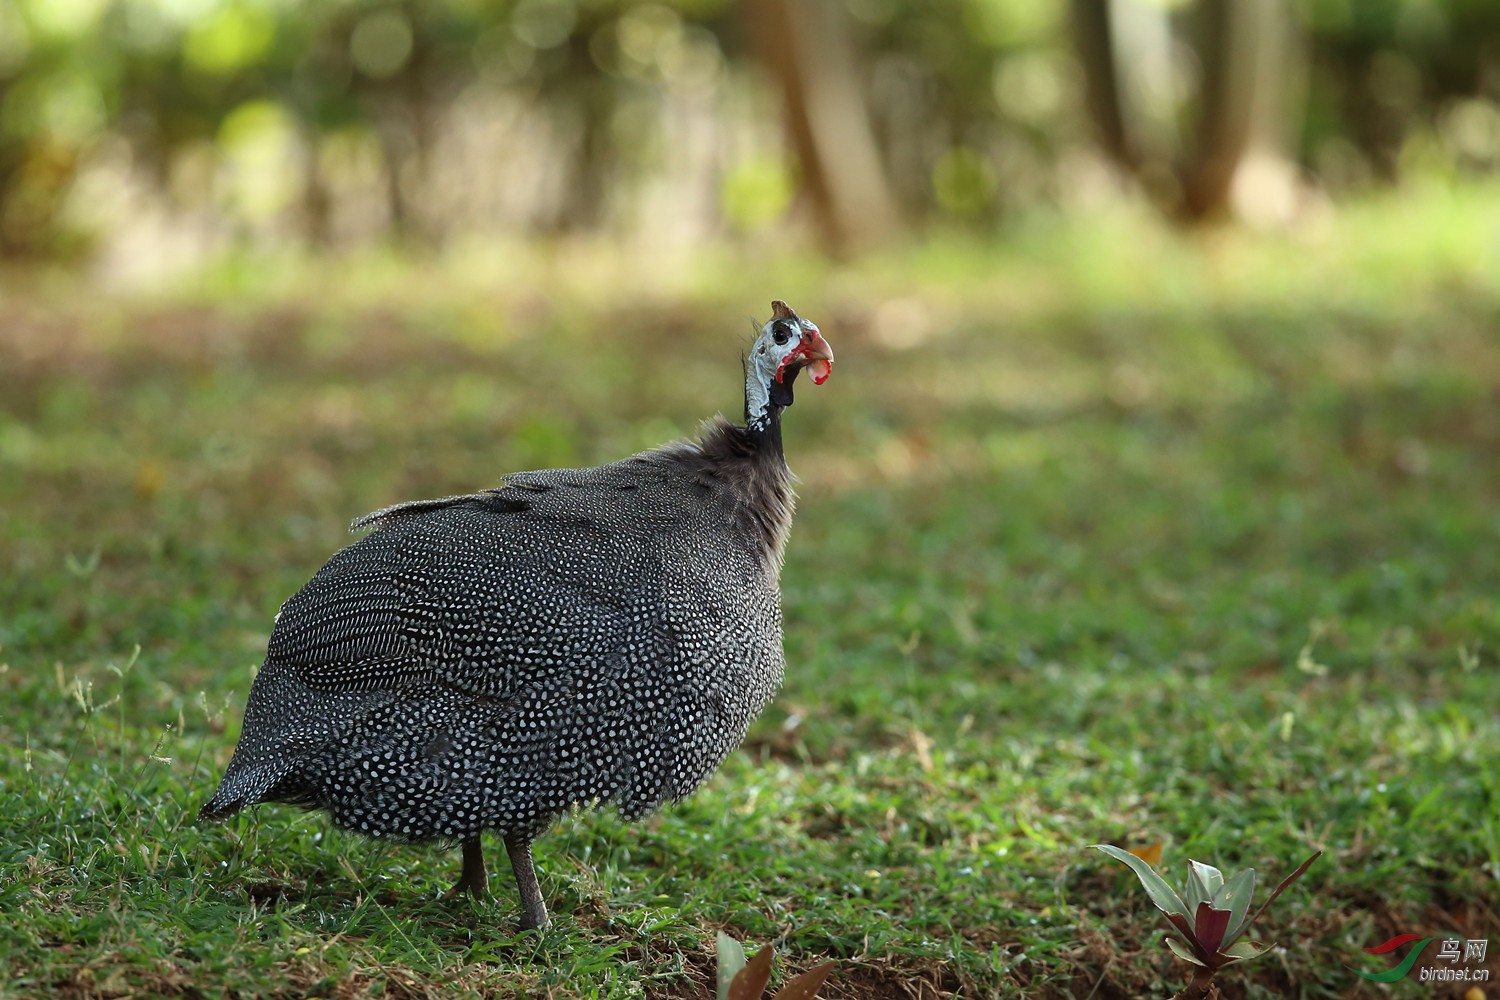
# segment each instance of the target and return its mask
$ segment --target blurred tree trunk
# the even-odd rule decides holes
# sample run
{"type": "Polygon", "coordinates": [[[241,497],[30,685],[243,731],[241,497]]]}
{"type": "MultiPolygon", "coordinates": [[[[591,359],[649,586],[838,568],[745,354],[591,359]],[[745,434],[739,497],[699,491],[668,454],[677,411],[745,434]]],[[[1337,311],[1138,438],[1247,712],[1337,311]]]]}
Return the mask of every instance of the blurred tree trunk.
{"type": "MultiPolygon", "coordinates": [[[[559,99],[578,119],[578,141],[573,154],[562,168],[567,174],[566,195],[558,206],[549,229],[558,233],[594,229],[603,224],[610,186],[615,179],[617,153],[612,126],[617,107],[617,89],[612,81],[588,74],[576,82],[567,97],[559,99]]],[[[589,58],[586,51],[581,58],[589,58]]]]}
{"type": "Polygon", "coordinates": [[[1128,171],[1134,171],[1138,161],[1124,118],[1124,106],[1116,70],[1115,41],[1108,0],[1072,0],[1075,46],[1084,71],[1086,109],[1096,128],[1098,140],[1104,153],[1118,165],[1128,171]]]}
{"type": "Polygon", "coordinates": [[[435,106],[427,83],[430,55],[428,40],[420,33],[416,33],[408,59],[397,73],[384,82],[376,112],[376,130],[386,174],[386,197],[391,229],[398,242],[411,248],[430,249],[437,241],[437,228],[418,196],[426,179],[436,136],[435,106]]]}
{"type": "Polygon", "coordinates": [[[1137,51],[1142,35],[1118,31],[1125,19],[1144,12],[1140,0],[1073,0],[1075,46],[1085,73],[1087,105],[1104,152],[1124,170],[1142,180],[1168,211],[1195,222],[1230,213],[1236,174],[1253,145],[1271,159],[1286,136],[1285,124],[1295,113],[1291,105],[1292,83],[1302,75],[1296,62],[1306,51],[1296,43],[1293,21],[1285,0],[1198,0],[1174,28],[1178,41],[1193,48],[1201,69],[1186,126],[1178,129],[1172,149],[1159,148],[1140,133],[1146,120],[1178,120],[1178,108],[1135,108],[1144,88],[1128,86],[1129,78],[1163,53],[1137,51]],[[1153,181],[1170,178],[1165,186],[1153,181]]]}
{"type": "Polygon", "coordinates": [[[786,131],[802,170],[801,183],[813,211],[821,242],[835,253],[882,239],[893,231],[897,221],[894,201],[885,178],[868,111],[856,77],[856,54],[848,17],[838,0],[748,0],[748,10],[760,56],[782,91],[786,131]]]}
{"type": "Polygon", "coordinates": [[[1194,135],[1187,137],[1178,172],[1182,193],[1182,209],[1190,219],[1201,219],[1228,211],[1235,172],[1249,147],[1257,117],[1255,110],[1280,84],[1285,72],[1282,58],[1266,59],[1266,54],[1285,54],[1286,46],[1276,37],[1278,22],[1274,9],[1281,0],[1221,0],[1199,4],[1193,11],[1196,30],[1195,48],[1199,55],[1202,71],[1194,135]]]}
{"type": "Polygon", "coordinates": [[[302,170],[301,213],[304,241],[308,247],[323,251],[332,245],[332,197],[323,175],[320,162],[320,138],[315,128],[303,119],[300,123],[299,133],[301,140],[303,157],[301,165],[302,170]]]}
{"type": "Polygon", "coordinates": [[[57,143],[36,147],[16,139],[0,139],[0,257],[22,257],[45,253],[59,247],[61,209],[78,172],[79,154],[77,148],[57,143]]]}

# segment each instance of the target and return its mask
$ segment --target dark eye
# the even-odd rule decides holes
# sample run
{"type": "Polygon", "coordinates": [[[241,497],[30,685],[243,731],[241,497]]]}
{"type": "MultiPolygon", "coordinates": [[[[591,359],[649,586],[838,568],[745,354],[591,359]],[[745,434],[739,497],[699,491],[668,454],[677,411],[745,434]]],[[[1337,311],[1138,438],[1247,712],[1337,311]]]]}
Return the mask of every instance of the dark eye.
{"type": "Polygon", "coordinates": [[[777,345],[785,345],[789,339],[790,335],[786,328],[782,326],[778,326],[773,329],[773,339],[777,345]]]}

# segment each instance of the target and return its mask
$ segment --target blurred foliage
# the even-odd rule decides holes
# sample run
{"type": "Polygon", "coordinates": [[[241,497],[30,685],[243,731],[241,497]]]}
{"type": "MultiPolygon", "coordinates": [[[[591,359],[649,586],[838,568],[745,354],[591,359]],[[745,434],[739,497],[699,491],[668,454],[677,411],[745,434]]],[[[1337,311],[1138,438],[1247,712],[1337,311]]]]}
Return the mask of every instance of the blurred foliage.
{"type": "Polygon", "coordinates": [[[1335,186],[1361,183],[1372,175],[1392,180],[1406,167],[1447,165],[1465,169],[1494,170],[1500,159],[1500,5],[1482,0],[1302,0],[1299,6],[1311,40],[1312,55],[1302,153],[1324,182],[1335,186]]]}
{"type": "MultiPolygon", "coordinates": [[[[322,244],[396,234],[429,240],[476,228],[540,231],[642,226],[666,213],[646,196],[655,178],[679,197],[667,205],[705,230],[753,232],[777,221],[793,201],[796,182],[749,39],[755,6],[720,0],[14,0],[0,5],[0,251],[61,252],[151,212],[206,222],[226,241],[271,235],[322,244]],[[488,176],[499,191],[474,195],[488,176]]],[[[909,216],[984,221],[1019,205],[1064,200],[1081,183],[1075,166],[1091,142],[1064,5],[1012,0],[843,0],[859,60],[858,69],[891,185],[909,216]]],[[[1500,156],[1500,6],[1483,0],[1295,0],[1309,43],[1307,110],[1297,157],[1334,189],[1397,177],[1407,168],[1494,168],[1500,156]]]]}

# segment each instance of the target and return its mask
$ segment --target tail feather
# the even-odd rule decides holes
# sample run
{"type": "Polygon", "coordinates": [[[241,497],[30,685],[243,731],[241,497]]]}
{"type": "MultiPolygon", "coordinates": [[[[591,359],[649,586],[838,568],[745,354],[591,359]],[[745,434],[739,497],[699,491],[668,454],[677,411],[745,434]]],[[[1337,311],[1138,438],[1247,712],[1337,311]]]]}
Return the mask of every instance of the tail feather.
{"type": "Polygon", "coordinates": [[[264,800],[266,796],[286,774],[290,767],[287,763],[277,767],[262,766],[251,768],[237,767],[238,760],[232,760],[216,792],[200,809],[197,817],[199,821],[217,821],[225,819],[244,808],[264,800]]]}
{"type": "Polygon", "coordinates": [[[233,796],[225,796],[222,789],[200,808],[197,817],[198,821],[222,821],[237,812],[246,805],[244,801],[233,796]]]}

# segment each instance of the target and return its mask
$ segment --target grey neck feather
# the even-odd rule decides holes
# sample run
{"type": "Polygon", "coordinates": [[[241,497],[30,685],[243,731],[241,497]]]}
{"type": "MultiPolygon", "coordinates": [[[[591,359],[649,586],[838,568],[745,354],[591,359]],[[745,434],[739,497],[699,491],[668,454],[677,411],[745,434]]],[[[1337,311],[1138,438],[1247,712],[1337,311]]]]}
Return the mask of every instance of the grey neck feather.
{"type": "Polygon", "coordinates": [[[764,566],[773,577],[778,574],[795,507],[791,475],[780,448],[779,424],[773,414],[766,421],[771,433],[736,426],[720,417],[706,423],[697,442],[678,442],[648,453],[697,473],[701,469],[704,483],[717,483],[737,494],[736,520],[759,541],[764,566]]]}
{"type": "Polygon", "coordinates": [[[745,413],[747,427],[752,430],[761,431],[765,430],[770,419],[771,405],[767,378],[754,363],[746,364],[745,413]]]}

